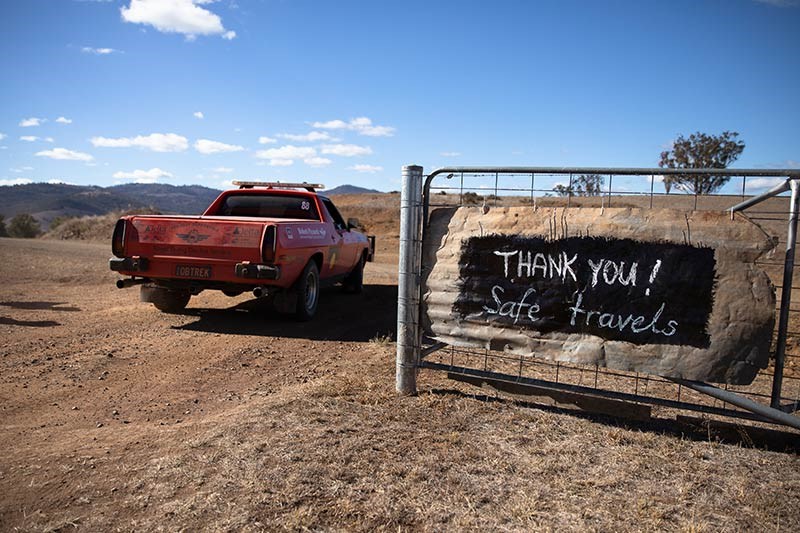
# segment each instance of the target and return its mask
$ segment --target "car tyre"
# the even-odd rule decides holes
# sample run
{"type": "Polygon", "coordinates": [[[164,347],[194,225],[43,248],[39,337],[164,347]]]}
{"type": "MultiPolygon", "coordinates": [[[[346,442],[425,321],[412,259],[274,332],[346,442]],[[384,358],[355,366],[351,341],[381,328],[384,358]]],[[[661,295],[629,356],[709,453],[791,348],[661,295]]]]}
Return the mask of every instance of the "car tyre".
{"type": "Polygon", "coordinates": [[[295,315],[296,319],[300,321],[307,321],[312,319],[316,312],[318,304],[320,291],[320,282],[319,271],[315,261],[311,260],[306,266],[296,284],[295,289],[296,299],[297,297],[295,315]]]}
{"type": "Polygon", "coordinates": [[[178,291],[158,287],[154,288],[149,288],[148,300],[161,312],[174,314],[179,313],[185,309],[189,302],[191,297],[190,293],[186,291],[178,291]]]}
{"type": "Polygon", "coordinates": [[[345,292],[353,294],[360,294],[363,290],[363,286],[364,258],[363,255],[350,273],[345,279],[343,283],[343,287],[345,292]]]}

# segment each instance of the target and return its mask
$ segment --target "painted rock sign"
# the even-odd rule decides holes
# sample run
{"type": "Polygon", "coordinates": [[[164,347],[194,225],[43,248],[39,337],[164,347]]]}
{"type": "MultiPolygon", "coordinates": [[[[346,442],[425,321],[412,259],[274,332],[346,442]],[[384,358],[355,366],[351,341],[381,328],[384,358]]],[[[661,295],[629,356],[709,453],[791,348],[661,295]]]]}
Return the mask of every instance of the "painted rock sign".
{"type": "Polygon", "coordinates": [[[462,320],[516,327],[542,332],[588,333],[606,339],[626,341],[635,344],[662,344],[685,345],[707,348],[710,341],[707,326],[712,308],[715,270],[714,252],[710,248],[668,243],[644,243],[633,240],[592,237],[573,237],[552,241],[534,237],[493,235],[484,237],[471,237],[463,242],[460,263],[461,288],[453,309],[462,320]]]}
{"type": "Polygon", "coordinates": [[[493,209],[486,213],[479,208],[434,210],[423,247],[423,321],[432,337],[453,345],[487,348],[522,355],[687,379],[738,384],[748,384],[767,363],[774,320],[775,294],[767,275],[754,264],[756,260],[774,249],[774,241],[760,228],[742,216],[732,221],[726,213],[697,212],[690,215],[675,210],[583,209],[534,210],[524,207],[493,209]]]}

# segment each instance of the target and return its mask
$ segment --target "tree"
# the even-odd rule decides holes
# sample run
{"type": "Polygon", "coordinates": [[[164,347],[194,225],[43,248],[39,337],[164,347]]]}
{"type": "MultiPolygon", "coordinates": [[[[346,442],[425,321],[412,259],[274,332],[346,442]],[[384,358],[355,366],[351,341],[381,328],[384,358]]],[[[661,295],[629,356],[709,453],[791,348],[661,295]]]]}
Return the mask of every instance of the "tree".
{"type": "Polygon", "coordinates": [[[603,176],[596,174],[587,174],[574,177],[570,186],[557,185],[552,189],[560,196],[598,196],[602,194],[603,176]]]}
{"type": "Polygon", "coordinates": [[[470,191],[463,194],[462,201],[464,205],[475,205],[479,204],[484,201],[484,197],[476,193],[470,191]]]}
{"type": "Polygon", "coordinates": [[[4,216],[0,214],[0,237],[8,237],[8,233],[6,228],[4,216]]]}
{"type": "Polygon", "coordinates": [[[8,232],[11,237],[20,238],[33,238],[37,236],[42,232],[39,224],[34,217],[29,214],[19,214],[12,218],[9,224],[8,232]]]}
{"type": "MultiPolygon", "coordinates": [[[[739,133],[726,131],[719,135],[713,135],[697,132],[685,138],[681,134],[674,143],[671,150],[662,152],[659,164],[660,168],[697,168],[724,169],[737,160],[745,147],[745,142],[737,140],[739,133]]],[[[697,195],[713,193],[727,183],[730,178],[726,176],[718,176],[706,174],[679,174],[664,176],[665,191],[669,193],[673,185],[678,188],[697,195]]]]}

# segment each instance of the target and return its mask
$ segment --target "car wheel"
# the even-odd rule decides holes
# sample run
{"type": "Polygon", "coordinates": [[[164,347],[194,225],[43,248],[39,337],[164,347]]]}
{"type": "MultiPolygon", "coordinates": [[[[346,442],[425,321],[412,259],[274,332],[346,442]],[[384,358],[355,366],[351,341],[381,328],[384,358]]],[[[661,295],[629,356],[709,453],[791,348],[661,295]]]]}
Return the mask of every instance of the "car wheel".
{"type": "Polygon", "coordinates": [[[295,291],[297,298],[295,316],[299,321],[308,321],[315,315],[317,308],[319,298],[320,286],[320,281],[318,267],[312,259],[306,266],[296,284],[295,291]]]}
{"type": "MultiPolygon", "coordinates": [[[[189,302],[191,297],[190,293],[186,291],[176,291],[158,287],[147,287],[148,294],[144,299],[144,294],[142,299],[150,302],[159,310],[166,313],[179,313],[185,309],[189,302]]],[[[145,289],[143,285],[142,289],[143,293],[145,289]]]]}
{"type": "Polygon", "coordinates": [[[363,255],[356,265],[344,281],[343,286],[345,292],[356,294],[361,293],[363,289],[363,282],[364,260],[363,255]]]}

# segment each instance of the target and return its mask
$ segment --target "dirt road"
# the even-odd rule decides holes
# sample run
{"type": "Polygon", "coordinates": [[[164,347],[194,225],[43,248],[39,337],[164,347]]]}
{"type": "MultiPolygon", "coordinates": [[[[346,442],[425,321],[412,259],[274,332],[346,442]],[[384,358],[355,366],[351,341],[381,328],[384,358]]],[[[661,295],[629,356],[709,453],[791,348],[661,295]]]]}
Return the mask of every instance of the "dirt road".
{"type": "Polygon", "coordinates": [[[365,293],[354,297],[333,289],[323,292],[317,319],[303,325],[262,309],[247,295],[231,299],[215,292],[194,297],[185,315],[165,315],[138,301],[138,289],[115,290],[115,275],[107,270],[108,246],[73,242],[0,239],[0,448],[0,529],[9,530],[267,529],[432,530],[470,528],[516,530],[543,529],[742,529],[799,530],[800,526],[800,460],[796,454],[753,449],[678,433],[656,424],[633,425],[471,396],[439,376],[422,374],[419,398],[396,398],[393,392],[394,345],[389,341],[396,323],[396,257],[386,253],[367,268],[365,293]]]}

